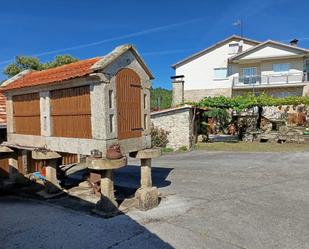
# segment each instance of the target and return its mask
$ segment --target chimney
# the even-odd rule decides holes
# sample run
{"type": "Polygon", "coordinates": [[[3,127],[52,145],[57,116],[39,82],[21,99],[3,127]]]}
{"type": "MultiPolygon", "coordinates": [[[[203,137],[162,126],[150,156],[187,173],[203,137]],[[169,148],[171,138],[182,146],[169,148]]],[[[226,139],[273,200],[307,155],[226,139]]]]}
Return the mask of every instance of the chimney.
{"type": "Polygon", "coordinates": [[[179,75],[181,76],[173,76],[171,77],[172,83],[172,107],[175,107],[179,105],[184,104],[184,75],[179,75]]]}
{"type": "Polygon", "coordinates": [[[293,46],[297,47],[298,41],[300,40],[296,39],[294,39],[290,41],[290,45],[293,46]]]}

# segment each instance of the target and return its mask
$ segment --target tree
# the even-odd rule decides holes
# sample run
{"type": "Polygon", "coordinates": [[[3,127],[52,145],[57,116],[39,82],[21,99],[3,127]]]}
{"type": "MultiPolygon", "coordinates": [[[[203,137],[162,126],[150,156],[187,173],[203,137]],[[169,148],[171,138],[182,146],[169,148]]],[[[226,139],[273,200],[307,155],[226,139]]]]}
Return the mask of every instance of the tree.
{"type": "Polygon", "coordinates": [[[151,110],[157,110],[158,108],[158,100],[160,97],[160,109],[166,109],[170,107],[171,107],[172,99],[172,91],[170,90],[165,89],[161,88],[152,88],[151,91],[151,110]]]}
{"type": "Polygon", "coordinates": [[[68,64],[80,60],[70,55],[57,55],[54,59],[54,60],[44,63],[40,62],[40,61],[37,57],[27,56],[16,56],[15,61],[15,62],[9,65],[4,69],[4,73],[8,78],[12,77],[21,72],[24,70],[30,69],[35,70],[42,70],[59,66],[66,64],[68,64]]]}

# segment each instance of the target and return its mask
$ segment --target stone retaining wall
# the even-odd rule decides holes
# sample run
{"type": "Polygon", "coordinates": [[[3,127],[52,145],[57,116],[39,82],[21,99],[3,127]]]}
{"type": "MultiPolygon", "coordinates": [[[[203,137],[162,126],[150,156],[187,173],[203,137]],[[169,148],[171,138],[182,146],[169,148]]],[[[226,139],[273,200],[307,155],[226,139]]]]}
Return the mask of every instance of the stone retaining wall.
{"type": "Polygon", "coordinates": [[[192,107],[180,107],[182,108],[177,108],[166,110],[155,112],[151,114],[151,121],[155,127],[161,128],[169,132],[168,138],[169,142],[167,146],[168,148],[172,148],[176,150],[185,145],[189,149],[192,145],[192,136],[193,132],[192,117],[192,107]]]}

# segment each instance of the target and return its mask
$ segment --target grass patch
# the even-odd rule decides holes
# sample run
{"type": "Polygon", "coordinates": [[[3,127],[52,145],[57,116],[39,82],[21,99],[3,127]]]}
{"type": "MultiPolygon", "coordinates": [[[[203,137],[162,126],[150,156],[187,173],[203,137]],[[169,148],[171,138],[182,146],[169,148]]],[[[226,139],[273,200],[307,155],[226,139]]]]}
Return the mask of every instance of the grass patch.
{"type": "Polygon", "coordinates": [[[214,143],[203,143],[197,144],[197,149],[199,150],[214,151],[221,151],[254,152],[309,152],[309,144],[298,144],[286,143],[282,144],[272,143],[260,143],[256,142],[248,143],[241,142],[237,143],[231,143],[218,142],[214,143]]]}
{"type": "Polygon", "coordinates": [[[161,147],[161,152],[165,154],[165,153],[169,153],[174,152],[174,149],[173,148],[163,147],[162,149],[161,147]]]}

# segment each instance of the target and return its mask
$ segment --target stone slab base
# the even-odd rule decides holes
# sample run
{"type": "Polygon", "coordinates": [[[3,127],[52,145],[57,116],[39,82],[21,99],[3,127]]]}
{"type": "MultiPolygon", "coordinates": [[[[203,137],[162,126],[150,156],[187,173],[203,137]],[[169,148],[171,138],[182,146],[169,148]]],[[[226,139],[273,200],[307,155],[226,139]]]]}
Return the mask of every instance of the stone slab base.
{"type": "Polygon", "coordinates": [[[129,154],[130,156],[131,157],[139,159],[148,159],[160,157],[162,153],[160,148],[151,148],[153,149],[149,149],[141,150],[136,152],[132,152],[129,154]]]}
{"type": "Polygon", "coordinates": [[[137,205],[138,209],[145,211],[153,208],[157,206],[158,206],[159,201],[159,196],[158,191],[156,187],[153,187],[149,188],[141,188],[137,190],[135,194],[135,198],[137,199],[137,205]]]}

